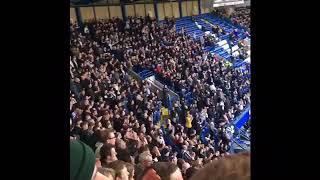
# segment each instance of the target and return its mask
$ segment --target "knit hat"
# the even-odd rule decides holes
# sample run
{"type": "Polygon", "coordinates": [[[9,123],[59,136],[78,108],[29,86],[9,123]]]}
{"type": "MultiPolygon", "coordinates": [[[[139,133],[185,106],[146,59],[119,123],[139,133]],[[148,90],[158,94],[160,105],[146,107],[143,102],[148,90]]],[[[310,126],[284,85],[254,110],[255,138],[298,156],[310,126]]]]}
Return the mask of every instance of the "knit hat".
{"type": "Polygon", "coordinates": [[[90,180],[93,174],[95,165],[95,156],[91,148],[82,142],[77,140],[70,142],[70,180],[90,180]]]}

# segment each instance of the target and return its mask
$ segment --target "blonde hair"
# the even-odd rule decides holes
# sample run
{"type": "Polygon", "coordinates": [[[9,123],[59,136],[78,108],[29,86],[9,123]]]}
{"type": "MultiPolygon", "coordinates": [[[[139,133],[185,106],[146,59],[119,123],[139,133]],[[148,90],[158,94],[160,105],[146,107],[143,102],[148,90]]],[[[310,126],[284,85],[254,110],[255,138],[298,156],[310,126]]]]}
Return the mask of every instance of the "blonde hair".
{"type": "Polygon", "coordinates": [[[107,176],[107,177],[111,175],[113,180],[114,178],[115,180],[115,176],[116,174],[114,169],[101,167],[99,169],[98,167],[98,172],[99,172],[105,176],[107,176]]]}
{"type": "Polygon", "coordinates": [[[126,161],[125,166],[126,166],[129,173],[129,178],[133,178],[134,174],[134,165],[130,163],[127,163],[126,161]]]}

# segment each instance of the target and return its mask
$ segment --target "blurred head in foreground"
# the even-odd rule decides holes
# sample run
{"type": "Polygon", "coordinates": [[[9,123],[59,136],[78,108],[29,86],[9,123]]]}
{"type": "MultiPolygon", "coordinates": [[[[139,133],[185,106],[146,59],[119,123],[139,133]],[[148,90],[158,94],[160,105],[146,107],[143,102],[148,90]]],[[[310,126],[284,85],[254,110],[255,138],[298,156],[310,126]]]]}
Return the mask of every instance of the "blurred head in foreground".
{"type": "Polygon", "coordinates": [[[110,179],[108,178],[99,172],[98,173],[98,169],[96,166],[95,157],[94,153],[91,148],[84,143],[80,141],[76,140],[74,140],[70,142],[70,180],[106,180],[110,179]]]}
{"type": "Polygon", "coordinates": [[[250,180],[250,153],[240,153],[238,154],[226,156],[225,157],[208,164],[202,169],[201,169],[196,173],[192,176],[191,180],[250,180]]]}

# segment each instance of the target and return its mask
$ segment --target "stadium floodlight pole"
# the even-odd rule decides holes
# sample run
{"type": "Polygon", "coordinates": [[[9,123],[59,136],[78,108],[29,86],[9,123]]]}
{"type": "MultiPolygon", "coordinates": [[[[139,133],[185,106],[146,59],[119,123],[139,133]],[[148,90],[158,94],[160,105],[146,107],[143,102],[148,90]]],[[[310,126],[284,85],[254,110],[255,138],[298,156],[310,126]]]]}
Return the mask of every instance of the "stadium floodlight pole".
{"type": "Polygon", "coordinates": [[[159,19],[158,16],[157,1],[157,0],[155,0],[153,1],[154,5],[154,10],[155,16],[158,22],[159,19]]]}
{"type": "Polygon", "coordinates": [[[178,3],[179,10],[179,14],[180,18],[184,17],[182,15],[182,0],[179,0],[178,3]]]}
{"type": "Polygon", "coordinates": [[[127,18],[126,12],[125,5],[123,0],[120,1],[121,10],[123,18],[123,20],[126,20],[127,18]]]}
{"type": "Polygon", "coordinates": [[[83,21],[80,9],[79,7],[75,7],[75,11],[78,23],[78,24],[81,28],[83,24],[83,21]]]}

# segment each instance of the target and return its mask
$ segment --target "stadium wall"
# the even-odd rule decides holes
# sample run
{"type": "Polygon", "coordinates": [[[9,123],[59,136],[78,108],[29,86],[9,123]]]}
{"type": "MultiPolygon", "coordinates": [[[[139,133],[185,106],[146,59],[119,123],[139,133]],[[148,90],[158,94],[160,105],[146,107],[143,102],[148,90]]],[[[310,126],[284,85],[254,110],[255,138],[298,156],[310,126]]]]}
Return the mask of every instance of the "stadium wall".
{"type": "Polygon", "coordinates": [[[166,17],[173,17],[178,18],[195,15],[199,15],[201,11],[201,13],[208,13],[210,9],[201,7],[201,3],[200,0],[177,0],[169,2],[163,2],[159,1],[153,2],[150,1],[146,2],[124,3],[117,3],[116,1],[111,4],[75,5],[71,5],[70,10],[70,18],[74,21],[81,20],[79,21],[85,22],[91,20],[106,19],[116,17],[122,19],[128,16],[144,17],[148,15],[148,14],[152,17],[157,17],[159,21],[162,20],[166,17]],[[181,11],[179,10],[179,6],[181,6],[181,11]],[[78,12],[77,14],[76,8],[78,8],[78,12]]]}
{"type": "MultiPolygon", "coordinates": [[[[122,19],[128,16],[146,17],[149,13],[150,17],[156,17],[160,20],[162,20],[166,17],[173,17],[178,18],[201,14],[208,13],[213,9],[212,6],[213,0],[173,0],[169,2],[160,1],[160,0],[140,2],[128,3],[120,3],[120,1],[115,0],[113,1],[108,1],[112,4],[76,5],[71,5],[70,10],[70,18],[74,21],[80,20],[84,22],[89,20],[106,19],[116,17],[122,19]],[[75,8],[79,8],[78,14],[77,12],[75,8]],[[181,11],[180,13],[179,6],[181,6],[181,11]]],[[[250,0],[244,0],[245,4],[236,6],[250,6],[250,0]]]]}
{"type": "Polygon", "coordinates": [[[77,21],[77,16],[76,15],[75,8],[71,7],[70,8],[70,21],[72,18],[72,21],[77,21]]]}

